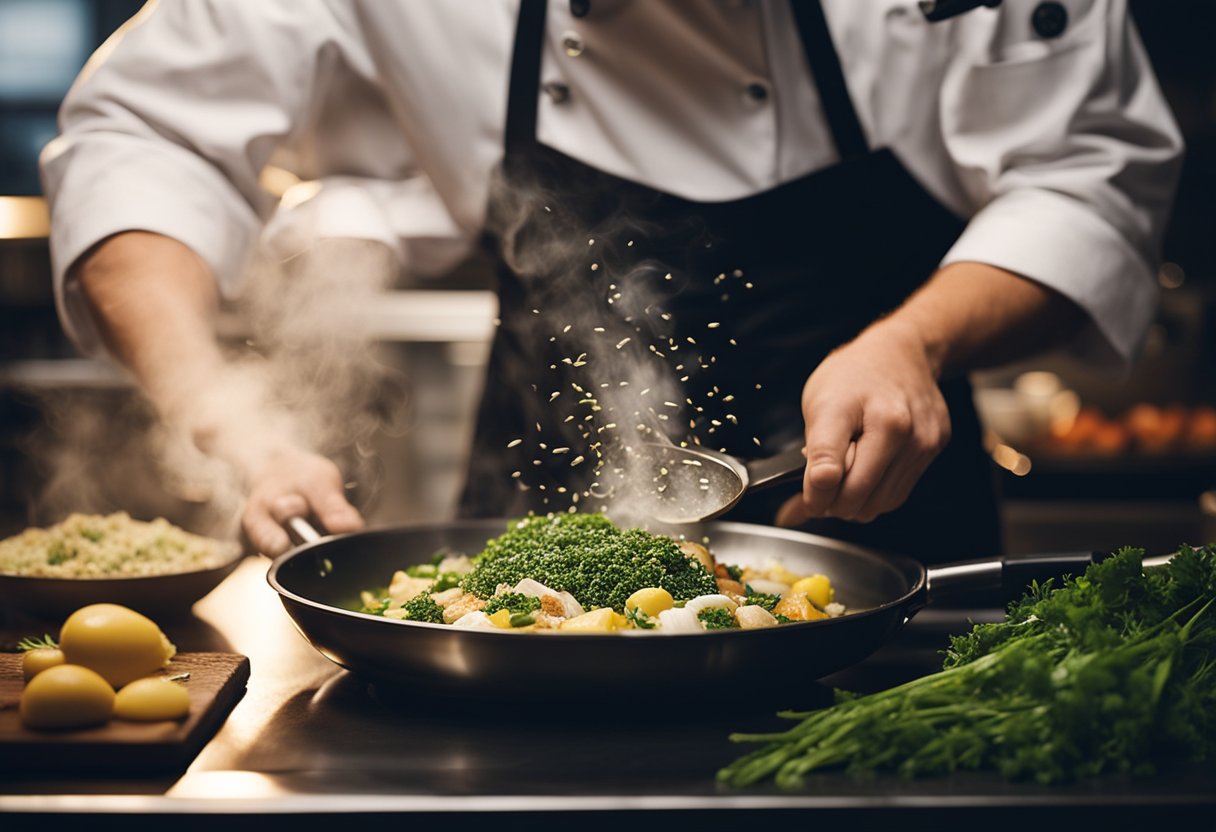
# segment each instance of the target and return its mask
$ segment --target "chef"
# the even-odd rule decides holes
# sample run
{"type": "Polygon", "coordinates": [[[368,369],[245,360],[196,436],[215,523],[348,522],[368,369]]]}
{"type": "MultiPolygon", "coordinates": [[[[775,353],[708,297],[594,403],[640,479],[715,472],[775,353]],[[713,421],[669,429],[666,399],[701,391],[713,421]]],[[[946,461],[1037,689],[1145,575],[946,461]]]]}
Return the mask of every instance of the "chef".
{"type": "Polygon", "coordinates": [[[632,379],[574,374],[614,347],[629,347],[666,388],[639,427],[748,458],[803,443],[808,462],[800,490],[744,501],[736,518],[803,527],[933,561],[1000,549],[997,504],[965,373],[1058,345],[1114,368],[1132,360],[1155,310],[1154,264],[1182,147],[1123,0],[1010,0],[932,23],[912,0],[485,0],[475,3],[185,0],[150,5],[92,59],[63,104],[60,135],[45,149],[41,165],[52,212],[56,294],[66,330],[85,353],[108,352],[127,365],[168,418],[191,419],[201,443],[239,466],[249,486],[243,527],[255,547],[272,554],[288,547],[281,520],[308,511],[334,532],[361,527],[336,465],[283,437],[251,447],[236,425],[205,407],[209,381],[224,372],[212,325],[218,298],[233,296],[274,204],[258,184],[267,162],[290,158],[296,174],[321,183],[310,209],[314,233],[378,240],[399,254],[405,268],[424,271],[456,246],[484,241],[498,262],[500,313],[461,511],[491,517],[570,506],[575,493],[595,494],[605,468],[591,464],[612,429],[595,388],[623,389],[632,379]]]}

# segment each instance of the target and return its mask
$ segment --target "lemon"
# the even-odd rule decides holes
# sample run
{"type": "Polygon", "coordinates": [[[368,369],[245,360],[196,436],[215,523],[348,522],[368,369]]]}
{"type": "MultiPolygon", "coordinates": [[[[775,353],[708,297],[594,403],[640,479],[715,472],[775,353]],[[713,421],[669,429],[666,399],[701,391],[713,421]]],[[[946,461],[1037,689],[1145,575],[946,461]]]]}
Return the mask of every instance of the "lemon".
{"type": "Polygon", "coordinates": [[[28,727],[37,729],[76,728],[105,723],[111,716],[115,700],[115,693],[107,680],[89,668],[71,664],[61,664],[43,670],[28,682],[20,698],[19,712],[22,723],[28,727]]]}
{"type": "Polygon", "coordinates": [[[114,716],[120,719],[132,721],[147,721],[176,720],[184,717],[188,714],[190,705],[188,691],[181,685],[161,677],[145,677],[133,681],[121,688],[116,695],[113,710],[114,716]]]}
{"type": "Polygon", "coordinates": [[[120,605],[103,603],[86,606],[76,611],[65,621],[60,634],[59,644],[66,661],[93,669],[116,689],[134,680],[148,675],[165,666],[177,650],[154,622],[142,614],[120,605]]]}

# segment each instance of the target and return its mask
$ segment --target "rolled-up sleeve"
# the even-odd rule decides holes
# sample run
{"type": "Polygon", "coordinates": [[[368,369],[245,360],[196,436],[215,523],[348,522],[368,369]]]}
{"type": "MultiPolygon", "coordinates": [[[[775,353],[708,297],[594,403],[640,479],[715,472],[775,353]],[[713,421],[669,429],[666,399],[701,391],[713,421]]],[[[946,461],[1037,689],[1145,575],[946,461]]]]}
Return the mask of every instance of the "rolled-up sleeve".
{"type": "Polygon", "coordinates": [[[259,174],[273,152],[306,123],[318,79],[324,79],[327,51],[349,59],[349,45],[337,43],[345,30],[326,3],[261,0],[255,4],[214,0],[151,4],[96,53],[64,101],[60,113],[61,134],[42,151],[41,172],[52,215],[51,249],[57,301],[67,333],[85,353],[99,351],[97,334],[78,287],[64,283],[69,267],[92,246],[115,233],[131,230],[153,231],[176,239],[193,249],[212,269],[222,294],[232,295],[274,200],[259,185],[259,174]]]}
{"type": "Polygon", "coordinates": [[[977,261],[1011,271],[1050,287],[1078,304],[1089,316],[1091,326],[1074,341],[1073,348],[1097,364],[1124,365],[1134,357],[1155,313],[1158,292],[1155,271],[1182,155],[1182,138],[1159,88],[1123,0],[1067,0],[1068,31],[1050,39],[1035,31],[1027,3],[1006,3],[1001,12],[977,17],[958,30],[958,47],[942,88],[941,117],[944,140],[959,178],[972,201],[976,213],[943,262],[977,261]]]}

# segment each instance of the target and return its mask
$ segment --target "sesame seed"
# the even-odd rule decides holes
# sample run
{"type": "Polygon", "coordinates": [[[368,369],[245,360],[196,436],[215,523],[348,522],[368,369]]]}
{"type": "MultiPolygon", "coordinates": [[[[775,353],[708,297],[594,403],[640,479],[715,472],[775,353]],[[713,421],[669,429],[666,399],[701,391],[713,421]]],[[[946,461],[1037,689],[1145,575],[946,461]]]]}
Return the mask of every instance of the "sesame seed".
{"type": "Polygon", "coordinates": [[[597,271],[599,267],[599,263],[592,263],[590,267],[591,272],[592,271],[597,271]]]}
{"type": "Polygon", "coordinates": [[[616,349],[620,349],[632,340],[628,337],[624,338],[616,344],[616,349]]]}
{"type": "Polygon", "coordinates": [[[522,443],[522,439],[517,438],[510,441],[507,445],[508,448],[512,448],[517,446],[522,443]]]}
{"type": "Polygon", "coordinates": [[[706,325],[710,329],[715,329],[721,326],[720,322],[711,322],[706,325]]]}
{"type": "Polygon", "coordinates": [[[552,449],[552,453],[556,455],[559,454],[564,454],[570,451],[570,447],[560,447],[552,449]]]}
{"type": "Polygon", "coordinates": [[[672,274],[670,273],[666,273],[664,279],[668,281],[672,280],[672,274]]]}
{"type": "Polygon", "coordinates": [[[568,324],[562,330],[563,334],[567,333],[571,330],[572,326],[572,325],[568,324]]]}
{"type": "Polygon", "coordinates": [[[594,245],[595,241],[594,238],[592,238],[588,240],[588,244],[590,245],[594,245]]]}
{"type": "Polygon", "coordinates": [[[571,467],[575,467],[585,461],[584,456],[580,455],[574,458],[571,463],[571,467]]]}

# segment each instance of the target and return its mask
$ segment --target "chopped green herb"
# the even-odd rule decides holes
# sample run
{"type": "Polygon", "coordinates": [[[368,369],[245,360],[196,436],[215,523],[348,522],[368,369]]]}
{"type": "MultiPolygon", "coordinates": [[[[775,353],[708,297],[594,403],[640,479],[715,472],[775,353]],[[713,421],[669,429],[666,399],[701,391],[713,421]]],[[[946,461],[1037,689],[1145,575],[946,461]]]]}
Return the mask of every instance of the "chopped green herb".
{"type": "Polygon", "coordinates": [[[637,607],[627,607],[625,613],[626,619],[636,627],[640,629],[654,629],[656,625],[652,618],[637,607]]]}
{"type": "Polygon", "coordinates": [[[755,591],[750,584],[745,586],[746,596],[745,600],[747,604],[760,606],[771,613],[781,598],[780,595],[768,593],[760,593],[755,591]]]}
{"type": "Polygon", "coordinates": [[[707,630],[727,629],[738,627],[737,623],[732,612],[726,608],[720,607],[715,607],[703,610],[697,614],[698,621],[699,619],[707,630]]]}
{"type": "Polygon", "coordinates": [[[444,623],[443,610],[433,599],[430,594],[423,592],[406,602],[402,606],[408,620],[432,623],[444,623]]]}
{"type": "Polygon", "coordinates": [[[489,616],[502,609],[507,609],[513,614],[524,614],[533,612],[540,609],[541,603],[540,598],[520,593],[503,593],[492,597],[487,601],[483,611],[489,616]]]}
{"type": "Polygon", "coordinates": [[[41,639],[33,638],[26,638],[17,643],[17,647],[19,651],[24,652],[39,649],[57,649],[58,645],[55,639],[47,633],[41,639]]]}

